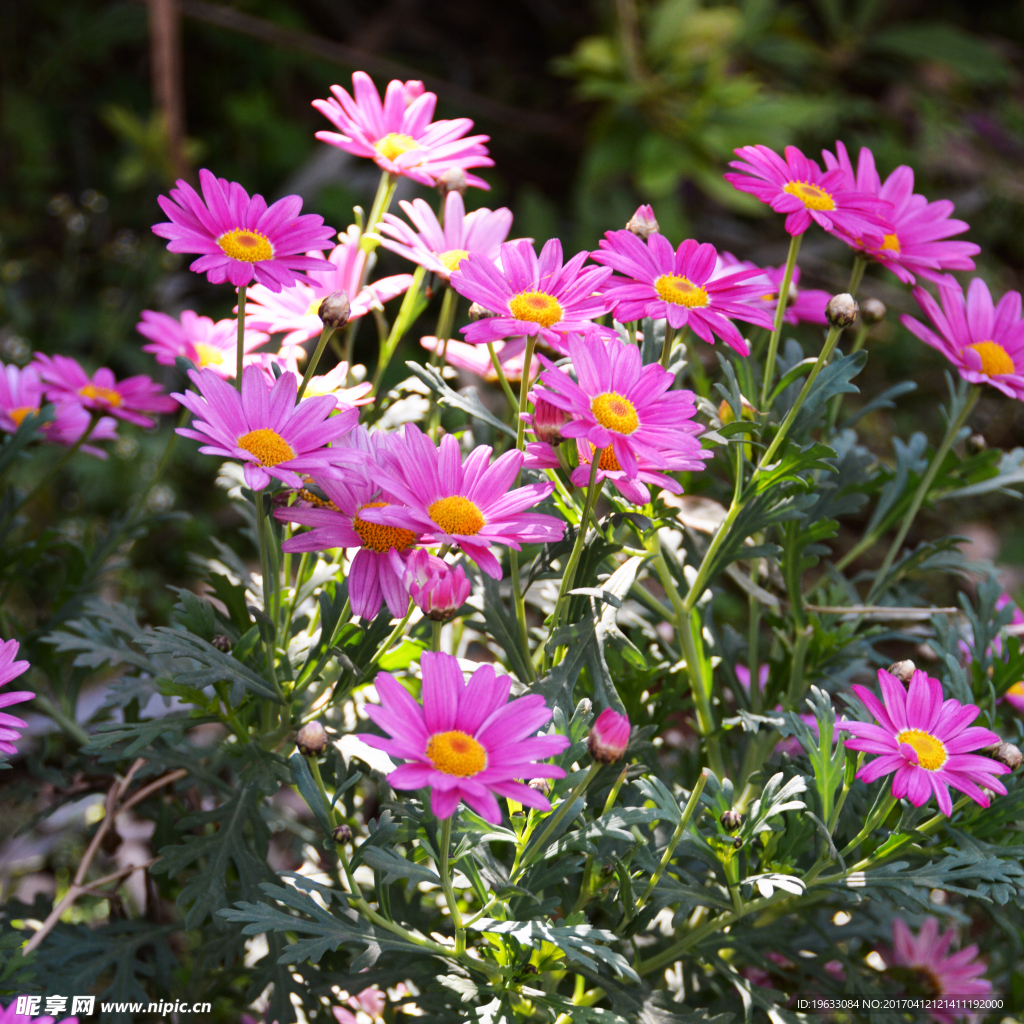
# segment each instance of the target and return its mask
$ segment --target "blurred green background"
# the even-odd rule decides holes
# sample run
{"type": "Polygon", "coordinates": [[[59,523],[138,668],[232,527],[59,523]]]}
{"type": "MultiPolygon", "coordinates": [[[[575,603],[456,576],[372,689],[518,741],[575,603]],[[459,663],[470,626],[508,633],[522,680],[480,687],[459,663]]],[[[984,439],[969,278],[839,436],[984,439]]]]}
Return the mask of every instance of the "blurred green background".
{"type": "MultiPolygon", "coordinates": [[[[141,308],[229,315],[234,294],[195,275],[148,230],[161,216],[155,199],[173,181],[175,160],[207,168],[271,199],[297,191],[338,230],[352,221],[352,204],[370,205],[377,171],[314,140],[314,131],[330,126],[309,104],[360,66],[374,73],[382,59],[400,65],[401,77],[439,79],[439,116],[471,116],[492,139],[491,193],[471,193],[470,205],[509,205],[516,213],[514,236],[561,237],[568,252],[595,247],[604,230],[621,227],[639,202],[653,202],[663,230],[676,243],[689,235],[763,263],[780,263],[787,247],[781,219],[721,181],[734,145],[796,143],[812,154],[838,139],[872,146],[883,175],[902,162],[915,167],[918,192],[953,199],[983,251],[978,269],[997,292],[1020,287],[1024,255],[1024,4],[1019,0],[507,0],[500,4],[447,0],[250,0],[233,4],[180,0],[180,74],[171,81],[183,111],[185,140],[175,152],[154,96],[151,15],[157,4],[92,0],[35,0],[2,6],[0,25],[0,359],[23,364],[35,349],[73,354],[90,367],[108,364],[120,375],[149,371],[173,389],[184,381],[143,354],[134,328],[141,308]]],[[[134,548],[119,588],[153,618],[164,617],[174,597],[162,584],[187,578],[186,551],[231,522],[222,494],[211,486],[217,464],[184,442],[156,500],[190,513],[134,548]]],[[[866,421],[867,440],[888,457],[893,433],[940,429],[936,408],[945,393],[942,358],[909,338],[894,316],[915,306],[907,291],[874,267],[863,288],[890,306],[889,321],[873,334],[873,357],[862,380],[869,391],[911,376],[921,387],[898,411],[866,421]]],[[[128,429],[106,464],[79,457],[52,496],[54,523],[86,539],[151,476],[170,425],[154,435],[128,429]]],[[[1024,538],[1002,497],[963,511],[991,558],[1024,565],[1024,538]]],[[[837,241],[815,231],[800,252],[805,285],[841,290],[850,256],[837,241]]],[[[1024,407],[988,391],[974,419],[989,444],[1005,448],[1024,443],[1024,407]]],[[[434,327],[432,307],[393,368],[404,376],[403,359],[422,355],[414,340],[434,327]]],[[[368,324],[360,334],[357,358],[372,363],[376,343],[368,324]]],[[[400,271],[398,258],[382,253],[379,274],[400,271]]]]}

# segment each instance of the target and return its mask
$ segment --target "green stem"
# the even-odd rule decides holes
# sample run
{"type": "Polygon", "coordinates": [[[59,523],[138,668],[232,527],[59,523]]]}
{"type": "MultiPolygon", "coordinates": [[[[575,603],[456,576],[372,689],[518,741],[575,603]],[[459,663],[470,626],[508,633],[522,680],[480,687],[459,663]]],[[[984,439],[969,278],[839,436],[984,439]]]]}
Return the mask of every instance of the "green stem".
{"type": "Polygon", "coordinates": [[[301,400],[312,377],[329,340],[335,331],[334,327],[324,324],[318,343],[304,373],[296,398],[296,402],[301,400]]]}
{"type": "Polygon", "coordinates": [[[590,517],[593,510],[600,487],[597,481],[598,469],[603,449],[595,449],[592,454],[590,474],[584,508],[573,548],[564,573],[552,616],[552,632],[558,627],[564,603],[567,603],[567,593],[571,590],[584,545],[590,517]]]}
{"type": "MultiPolygon", "coordinates": [[[[446,357],[448,344],[452,329],[457,308],[458,296],[454,289],[449,284],[446,288],[443,296],[436,329],[436,341],[437,345],[429,360],[433,366],[439,359],[443,363],[446,357]]],[[[432,440],[437,440],[436,434],[440,421],[441,411],[437,393],[431,392],[431,407],[429,419],[428,433],[432,440]]]]}
{"type": "MultiPolygon", "coordinates": [[[[261,488],[255,492],[255,508],[258,544],[262,578],[264,613],[273,620],[274,594],[270,557],[270,548],[264,501],[265,490],[261,488]]],[[[276,679],[275,662],[275,643],[267,644],[266,650],[268,670],[273,686],[281,697],[279,684],[276,679]]]]}
{"type": "Polygon", "coordinates": [[[776,313],[765,365],[760,404],[761,411],[768,412],[768,397],[771,393],[777,352],[789,296],[789,292],[802,238],[802,233],[791,237],[790,245],[783,280],[779,290],[776,313]]]}
{"type": "MultiPolygon", "coordinates": [[[[374,249],[380,243],[375,239],[367,239],[367,235],[375,231],[376,227],[383,215],[390,207],[399,179],[399,175],[384,171],[381,177],[366,226],[362,233],[361,248],[368,253],[374,249]]],[[[364,284],[369,270],[364,266],[363,278],[360,283],[361,288],[364,284]]]]}
{"type": "Polygon", "coordinates": [[[247,286],[243,285],[238,288],[237,340],[236,345],[236,388],[241,392],[244,363],[245,310],[247,286]]]}
{"type": "Polygon", "coordinates": [[[526,412],[528,395],[530,386],[530,370],[536,344],[536,337],[528,337],[526,343],[518,406],[517,435],[516,446],[519,451],[524,450],[525,424],[524,416],[526,412]]]}
{"type": "Polygon", "coordinates": [[[440,640],[442,623],[439,621],[431,621],[431,630],[430,651],[435,652],[440,652],[440,640]]]}
{"type": "Polygon", "coordinates": [[[400,341],[411,324],[412,316],[425,275],[425,269],[418,266],[413,275],[413,280],[403,299],[399,312],[385,342],[381,347],[376,370],[373,378],[371,395],[376,395],[385,371],[400,341]]]}
{"type": "Polygon", "coordinates": [[[510,408],[514,410],[518,408],[518,400],[511,388],[495,351],[493,342],[488,342],[487,345],[492,365],[494,369],[501,387],[510,405],[510,408]]]}
{"type": "Polygon", "coordinates": [[[660,362],[661,366],[667,370],[670,362],[672,351],[677,341],[682,338],[686,330],[685,327],[675,332],[666,321],[665,330],[665,334],[660,362]]]}
{"type": "Polygon", "coordinates": [[[868,260],[864,257],[859,255],[855,255],[851,270],[847,291],[851,296],[855,297],[864,275],[868,260]]]}
{"type": "MultiPolygon", "coordinates": [[[[888,816],[896,804],[897,798],[892,796],[891,788],[883,799],[880,805],[875,808],[862,828],[854,838],[840,852],[842,857],[851,852],[879,826],[888,816]]],[[[887,781],[883,785],[888,785],[887,781]]]]}
{"type": "Polygon", "coordinates": [[[455,945],[455,951],[457,956],[465,951],[466,943],[466,933],[452,883],[449,859],[451,843],[452,819],[450,816],[442,822],[441,834],[439,838],[440,852],[440,858],[439,871],[443,890],[456,932],[455,945]]]}
{"type": "Polygon", "coordinates": [[[336,808],[332,806],[322,778],[318,761],[317,756],[307,756],[306,758],[312,776],[320,794],[328,817],[332,824],[336,826],[340,823],[340,817],[336,808]]]}

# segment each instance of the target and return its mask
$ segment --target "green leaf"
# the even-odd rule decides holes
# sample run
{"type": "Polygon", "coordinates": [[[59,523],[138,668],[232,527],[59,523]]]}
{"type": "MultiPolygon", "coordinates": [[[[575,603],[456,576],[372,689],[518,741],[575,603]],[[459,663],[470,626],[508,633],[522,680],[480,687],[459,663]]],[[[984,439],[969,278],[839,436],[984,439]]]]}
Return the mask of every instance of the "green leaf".
{"type": "Polygon", "coordinates": [[[406,878],[415,882],[425,881],[440,886],[440,879],[436,872],[423,865],[401,856],[394,849],[375,846],[363,851],[362,860],[375,871],[384,875],[383,882],[389,884],[401,878],[406,878]]]}
{"type": "Polygon", "coordinates": [[[507,655],[512,672],[520,681],[527,682],[532,678],[533,674],[526,662],[530,655],[522,650],[518,623],[514,613],[502,600],[500,592],[500,583],[481,571],[478,576],[481,582],[484,596],[484,616],[487,632],[501,647],[507,655]]]}
{"type": "Polygon", "coordinates": [[[903,24],[869,35],[867,39],[871,48],[906,58],[911,61],[942,63],[957,72],[968,83],[978,86],[993,86],[1007,83],[1011,70],[1000,54],[979,37],[945,22],[927,21],[903,24]]]}
{"type": "Polygon", "coordinates": [[[461,410],[469,415],[486,423],[495,429],[511,437],[516,437],[516,431],[487,410],[475,396],[470,397],[459,394],[448,385],[434,367],[407,360],[406,367],[438,396],[438,402],[461,410]]]}
{"type": "Polygon", "coordinates": [[[290,757],[289,762],[299,792],[312,812],[325,836],[331,837],[332,831],[332,824],[320,792],[316,785],[305,757],[301,753],[297,752],[290,757]]]}

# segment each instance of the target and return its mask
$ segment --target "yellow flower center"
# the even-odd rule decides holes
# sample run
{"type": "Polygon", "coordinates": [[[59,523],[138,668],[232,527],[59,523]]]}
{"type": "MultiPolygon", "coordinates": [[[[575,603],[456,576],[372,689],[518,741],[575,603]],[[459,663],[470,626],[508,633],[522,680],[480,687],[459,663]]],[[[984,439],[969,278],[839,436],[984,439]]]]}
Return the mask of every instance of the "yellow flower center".
{"type": "Polygon", "coordinates": [[[802,181],[790,181],[782,189],[802,201],[807,209],[818,211],[832,211],[836,209],[834,198],[830,193],[811,183],[802,181]]]}
{"type": "Polygon", "coordinates": [[[122,403],[122,397],[116,390],[93,384],[90,383],[80,388],[78,393],[84,397],[103,401],[116,408],[122,403]]]}
{"type": "Polygon", "coordinates": [[[509,307],[512,316],[518,320],[538,323],[544,327],[550,327],[562,319],[563,311],[558,301],[550,294],[538,291],[529,291],[517,294],[510,300],[509,307]]]}
{"type": "Polygon", "coordinates": [[[891,251],[898,255],[901,251],[899,238],[897,234],[892,233],[884,235],[883,243],[881,247],[881,251],[891,251]]]}
{"type": "Polygon", "coordinates": [[[945,747],[940,740],[928,733],[915,728],[901,731],[896,738],[899,743],[905,743],[911,746],[917,755],[919,765],[929,771],[933,771],[942,767],[946,762],[948,755],[945,747]]]}
{"type": "Polygon", "coordinates": [[[608,429],[620,434],[627,435],[631,434],[639,428],[639,421],[635,407],[629,399],[615,392],[607,392],[595,396],[591,402],[591,410],[598,422],[608,429]]]}
{"type": "MultiPolygon", "coordinates": [[[[616,472],[621,471],[621,466],[616,457],[613,449],[609,446],[603,450],[599,462],[599,469],[606,472],[616,472]]],[[[596,448],[591,442],[590,447],[590,458],[584,458],[585,462],[592,463],[593,454],[596,448]]]]}
{"type": "Polygon", "coordinates": [[[694,283],[682,275],[671,274],[659,276],[654,283],[655,289],[660,298],[667,302],[691,308],[702,308],[708,306],[709,300],[707,292],[705,288],[694,283]]]}
{"type": "Polygon", "coordinates": [[[454,495],[437,500],[430,505],[427,510],[429,516],[446,534],[470,536],[479,533],[485,524],[484,516],[478,506],[469,499],[458,495],[454,495]]]}
{"type": "Polygon", "coordinates": [[[1006,695],[1012,695],[1020,697],[1024,697],[1024,682],[1017,682],[1009,687],[1006,695]]]}
{"type": "MultiPolygon", "coordinates": [[[[392,548],[400,551],[409,547],[415,542],[416,536],[413,531],[388,525],[367,522],[357,517],[353,517],[353,528],[359,536],[363,546],[381,554],[392,548]]],[[[360,506],[360,510],[367,508],[380,508],[388,506],[389,502],[372,502],[360,506]]]]}
{"type": "Polygon", "coordinates": [[[8,411],[8,415],[14,422],[17,426],[21,425],[28,414],[38,412],[38,407],[32,407],[25,406],[14,408],[8,411]]]}
{"type": "Polygon", "coordinates": [[[989,376],[995,376],[1015,373],[1015,366],[1013,360],[1003,346],[993,341],[984,341],[967,346],[979,355],[982,365],[981,372],[989,376]]]}
{"type": "Polygon", "coordinates": [[[452,249],[438,254],[438,259],[449,272],[453,272],[458,269],[460,264],[469,254],[468,250],[460,249],[452,249]]]}
{"type": "Polygon", "coordinates": [[[313,298],[310,302],[303,316],[315,316],[319,317],[319,308],[324,298],[313,298]]]}
{"type": "Polygon", "coordinates": [[[268,428],[261,428],[249,432],[239,437],[236,442],[238,446],[251,454],[264,466],[272,466],[295,459],[296,454],[290,445],[276,432],[268,428]]]}
{"type": "Polygon", "coordinates": [[[408,135],[400,133],[389,133],[379,140],[374,147],[381,156],[388,160],[393,160],[405,153],[418,148],[419,144],[415,139],[408,135]]]}
{"type": "Polygon", "coordinates": [[[225,361],[225,356],[223,351],[211,345],[204,343],[195,343],[194,347],[198,358],[198,364],[200,368],[205,368],[211,366],[221,366],[225,361]]]}
{"type": "Polygon", "coordinates": [[[218,244],[229,257],[239,261],[251,263],[272,259],[274,255],[274,249],[269,239],[261,233],[239,228],[225,233],[217,239],[218,244]]]}
{"type": "Polygon", "coordinates": [[[437,770],[446,774],[465,778],[475,775],[487,766],[487,756],[484,747],[474,738],[458,729],[433,735],[427,745],[426,755],[437,770]]]}

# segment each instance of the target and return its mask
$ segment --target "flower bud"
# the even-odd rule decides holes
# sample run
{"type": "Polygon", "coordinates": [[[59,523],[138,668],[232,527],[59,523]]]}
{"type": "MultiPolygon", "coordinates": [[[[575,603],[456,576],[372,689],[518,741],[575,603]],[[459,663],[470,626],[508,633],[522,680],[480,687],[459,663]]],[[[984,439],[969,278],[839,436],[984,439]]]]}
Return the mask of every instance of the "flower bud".
{"type": "Polygon", "coordinates": [[[722,827],[728,832],[733,832],[740,828],[744,819],[744,815],[735,809],[730,808],[721,814],[720,821],[722,827]]]}
{"type": "Polygon", "coordinates": [[[469,187],[464,169],[457,167],[451,167],[437,178],[437,188],[443,200],[451,192],[456,192],[463,197],[469,187]]]}
{"type": "Polygon", "coordinates": [[[984,436],[978,432],[970,436],[966,442],[966,446],[970,454],[979,454],[988,448],[987,442],[984,436]]]}
{"type": "Polygon", "coordinates": [[[914,662],[908,659],[891,664],[887,671],[898,679],[904,683],[909,683],[912,679],[913,675],[916,670],[916,666],[914,662]]]}
{"type": "Polygon", "coordinates": [[[652,234],[659,232],[660,228],[650,205],[641,205],[627,223],[624,228],[642,239],[646,242],[652,234]]]}
{"type": "MultiPolygon", "coordinates": [[[[723,399],[718,408],[718,416],[723,425],[733,422],[735,418],[731,404],[728,400],[723,399]]],[[[751,421],[755,420],[756,410],[754,407],[745,397],[741,395],[742,419],[751,421]]]]}
{"type": "Polygon", "coordinates": [[[469,319],[473,321],[495,316],[494,312],[488,310],[479,303],[475,302],[471,304],[468,313],[469,319]]]}
{"type": "Polygon", "coordinates": [[[543,441],[555,446],[561,445],[565,440],[561,432],[562,427],[572,419],[570,415],[548,401],[538,393],[532,393],[530,397],[534,404],[534,411],[531,419],[531,423],[537,441],[543,441]]]}
{"type": "Polygon", "coordinates": [[[442,559],[432,555],[424,549],[417,549],[407,559],[403,582],[411,598],[431,621],[447,622],[453,619],[471,593],[471,583],[466,577],[462,566],[451,567],[442,559]]]}
{"type": "Polygon", "coordinates": [[[621,759],[628,745],[630,733],[630,724],[627,717],[616,712],[610,708],[606,708],[597,718],[588,737],[588,748],[591,755],[595,760],[605,764],[611,764],[621,759]]]}
{"type": "Polygon", "coordinates": [[[833,327],[848,327],[856,321],[859,309],[857,302],[850,293],[840,293],[832,297],[827,304],[825,313],[828,323],[833,327]]]}
{"type": "Polygon", "coordinates": [[[543,778],[536,778],[531,780],[528,784],[530,788],[538,792],[545,797],[549,796],[552,788],[550,780],[543,778]]]}
{"type": "Polygon", "coordinates": [[[229,637],[223,634],[217,634],[212,637],[211,644],[214,648],[223,653],[229,653],[232,648],[232,643],[229,637]]]}
{"type": "Polygon", "coordinates": [[[300,753],[308,757],[317,757],[323,754],[328,748],[329,740],[327,733],[323,725],[317,721],[312,721],[301,728],[295,738],[296,745],[300,753]]]}
{"type": "Polygon", "coordinates": [[[1007,766],[1013,771],[1022,764],[1022,753],[1016,745],[1008,742],[1002,742],[992,747],[984,749],[981,753],[1007,766]]]}
{"type": "Polygon", "coordinates": [[[350,842],[352,838],[352,829],[346,824],[341,824],[332,829],[332,836],[336,843],[341,844],[345,844],[350,842]]]}
{"type": "Polygon", "coordinates": [[[345,290],[338,290],[325,297],[318,307],[318,314],[324,325],[337,329],[343,327],[348,323],[350,316],[350,305],[348,296],[345,290]]]}
{"type": "Polygon", "coordinates": [[[861,315],[865,323],[872,324],[880,322],[885,318],[887,311],[885,304],[879,300],[874,298],[866,298],[860,308],[861,315]]]}

